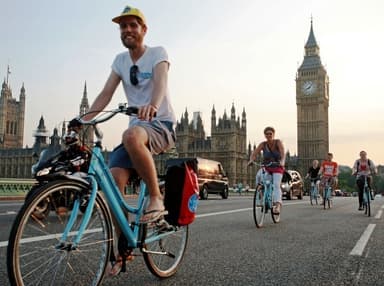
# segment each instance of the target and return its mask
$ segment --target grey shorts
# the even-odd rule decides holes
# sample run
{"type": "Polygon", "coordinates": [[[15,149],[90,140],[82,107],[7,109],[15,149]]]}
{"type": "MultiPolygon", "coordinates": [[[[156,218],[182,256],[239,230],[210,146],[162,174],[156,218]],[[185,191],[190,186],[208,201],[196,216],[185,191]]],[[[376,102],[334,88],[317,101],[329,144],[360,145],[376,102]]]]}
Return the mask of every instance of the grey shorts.
{"type": "MultiPolygon", "coordinates": [[[[148,147],[151,153],[155,155],[159,154],[175,146],[175,141],[176,137],[173,129],[172,122],[166,121],[161,121],[155,120],[150,122],[146,121],[141,121],[135,125],[144,128],[148,135],[149,139],[148,147]]],[[[112,151],[109,160],[109,167],[111,168],[116,167],[128,169],[134,167],[129,156],[122,143],[112,151]]]]}

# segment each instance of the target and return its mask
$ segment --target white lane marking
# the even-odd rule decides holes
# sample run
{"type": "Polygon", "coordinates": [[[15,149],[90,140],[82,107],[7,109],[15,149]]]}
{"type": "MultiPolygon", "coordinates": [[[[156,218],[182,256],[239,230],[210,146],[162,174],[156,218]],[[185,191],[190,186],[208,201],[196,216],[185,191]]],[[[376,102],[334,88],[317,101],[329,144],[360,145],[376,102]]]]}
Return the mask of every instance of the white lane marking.
{"type": "MultiPolygon", "coordinates": [[[[242,208],[244,209],[239,209],[224,211],[209,213],[196,215],[196,218],[199,218],[212,216],[226,214],[235,213],[240,212],[253,210],[253,208],[242,208]]],[[[8,241],[0,241],[0,248],[3,247],[7,247],[8,243],[8,241]]],[[[297,204],[301,204],[304,202],[294,202],[292,203],[288,203],[284,204],[285,206],[297,204]]],[[[53,237],[47,236],[42,237],[45,239],[49,239],[53,237]]]]}
{"type": "MultiPolygon", "coordinates": [[[[34,241],[53,240],[51,239],[57,240],[58,243],[60,241],[61,233],[55,233],[57,234],[52,234],[48,235],[25,238],[20,241],[21,244],[25,243],[36,242],[34,241]]],[[[93,229],[85,230],[84,233],[85,234],[101,232],[102,230],[102,228],[95,228],[93,229]]],[[[8,245],[8,241],[2,241],[4,242],[0,242],[0,247],[5,247],[8,245]]],[[[76,231],[71,231],[73,232],[69,232],[68,236],[73,236],[77,235],[78,232],[76,231]]]]}
{"type": "Polygon", "coordinates": [[[196,215],[196,218],[198,218],[212,216],[218,215],[227,214],[233,213],[246,211],[253,210],[253,208],[242,208],[244,209],[240,209],[224,211],[209,213],[204,214],[196,215]]]}
{"type": "MultiPolygon", "coordinates": [[[[196,218],[199,218],[213,216],[227,214],[240,212],[253,210],[253,206],[252,208],[246,208],[230,210],[217,212],[201,214],[196,215],[196,218]]],[[[283,202],[283,207],[286,206],[300,204],[305,204],[308,202],[290,202],[292,203],[288,203],[284,204],[283,202]]]]}
{"type": "Polygon", "coordinates": [[[4,213],[0,213],[0,216],[10,215],[14,215],[18,213],[14,211],[8,211],[4,213]]]}
{"type": "Polygon", "coordinates": [[[384,210],[379,210],[375,217],[375,219],[380,219],[382,215],[383,211],[384,210]]]}
{"type": "Polygon", "coordinates": [[[355,246],[350,253],[350,255],[356,255],[361,256],[368,241],[376,225],[377,224],[369,224],[360,238],[357,242],[355,246]]]}
{"type": "Polygon", "coordinates": [[[24,204],[22,203],[0,203],[0,207],[1,207],[8,206],[6,207],[13,206],[20,206],[24,204]]]}

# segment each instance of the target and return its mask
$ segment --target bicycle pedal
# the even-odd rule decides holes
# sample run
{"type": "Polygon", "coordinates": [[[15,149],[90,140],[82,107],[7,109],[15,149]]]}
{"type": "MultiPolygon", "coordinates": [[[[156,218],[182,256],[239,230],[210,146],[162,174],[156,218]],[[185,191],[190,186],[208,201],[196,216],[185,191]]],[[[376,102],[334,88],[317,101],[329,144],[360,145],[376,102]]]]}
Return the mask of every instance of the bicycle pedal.
{"type": "Polygon", "coordinates": [[[160,219],[159,221],[155,222],[155,226],[159,228],[159,231],[170,230],[174,229],[173,228],[165,219],[160,219]]]}

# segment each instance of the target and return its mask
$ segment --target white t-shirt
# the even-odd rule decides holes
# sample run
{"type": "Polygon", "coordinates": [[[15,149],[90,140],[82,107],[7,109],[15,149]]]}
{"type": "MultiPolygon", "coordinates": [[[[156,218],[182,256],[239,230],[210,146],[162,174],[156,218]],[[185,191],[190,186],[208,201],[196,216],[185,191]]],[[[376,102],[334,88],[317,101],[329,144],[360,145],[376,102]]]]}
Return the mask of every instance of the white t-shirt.
{"type": "MultiPolygon", "coordinates": [[[[132,85],[130,81],[130,68],[134,65],[128,51],[118,54],[115,59],[112,65],[112,69],[122,80],[123,86],[129,106],[142,106],[150,104],[154,88],[154,84],[152,79],[155,66],[164,61],[169,63],[167,53],[163,47],[146,47],[144,54],[140,57],[136,63],[138,70],[137,74],[138,82],[136,86],[132,85]]],[[[169,91],[167,86],[166,93],[158,109],[156,119],[162,121],[167,121],[172,122],[174,126],[176,121],[174,112],[170,102],[169,91]]],[[[139,120],[135,117],[130,117],[130,125],[134,125],[139,120]]]]}

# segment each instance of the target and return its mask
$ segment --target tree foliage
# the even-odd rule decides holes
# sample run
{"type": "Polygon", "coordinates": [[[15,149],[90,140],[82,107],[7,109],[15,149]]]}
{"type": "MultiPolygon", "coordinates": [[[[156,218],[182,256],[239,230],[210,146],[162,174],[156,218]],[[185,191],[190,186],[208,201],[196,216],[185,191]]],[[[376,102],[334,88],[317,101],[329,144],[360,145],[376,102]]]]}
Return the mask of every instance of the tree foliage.
{"type": "MultiPolygon", "coordinates": [[[[344,168],[340,168],[340,172],[338,178],[338,188],[342,190],[343,191],[349,192],[353,192],[357,191],[356,180],[356,179],[352,174],[352,169],[348,167],[342,167],[344,168]]],[[[380,175],[374,175],[373,178],[373,188],[376,194],[377,193],[384,193],[384,178],[383,176],[379,174],[380,175]]]]}

